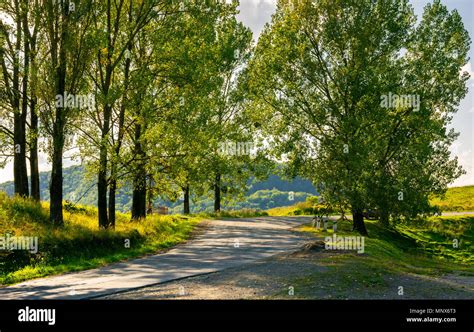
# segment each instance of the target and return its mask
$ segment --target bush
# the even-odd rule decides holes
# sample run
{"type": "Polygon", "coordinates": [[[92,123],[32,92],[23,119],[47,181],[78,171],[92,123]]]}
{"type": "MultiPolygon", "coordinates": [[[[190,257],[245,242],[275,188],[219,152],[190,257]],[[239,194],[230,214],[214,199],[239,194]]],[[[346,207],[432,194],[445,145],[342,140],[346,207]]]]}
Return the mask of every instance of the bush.
{"type": "Polygon", "coordinates": [[[69,201],[65,201],[64,205],[64,209],[69,212],[74,213],[82,213],[86,212],[86,208],[79,206],[69,201]]]}
{"type": "Polygon", "coordinates": [[[314,214],[313,205],[314,204],[309,201],[308,200],[304,202],[300,202],[296,204],[296,208],[293,213],[295,215],[310,215],[314,214]]]}

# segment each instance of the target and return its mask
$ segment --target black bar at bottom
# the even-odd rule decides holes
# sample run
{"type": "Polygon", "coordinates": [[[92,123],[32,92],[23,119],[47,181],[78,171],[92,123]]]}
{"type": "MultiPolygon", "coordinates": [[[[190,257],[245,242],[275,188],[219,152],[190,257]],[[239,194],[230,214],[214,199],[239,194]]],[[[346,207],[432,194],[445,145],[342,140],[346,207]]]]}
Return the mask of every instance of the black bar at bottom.
{"type": "Polygon", "coordinates": [[[0,301],[0,332],[24,330],[51,330],[60,331],[79,328],[85,331],[101,326],[111,328],[115,331],[124,329],[129,331],[129,326],[143,326],[170,320],[179,321],[180,325],[196,326],[188,324],[195,321],[212,320],[265,320],[278,321],[289,320],[299,322],[311,320],[320,327],[324,326],[337,329],[341,327],[372,329],[382,331],[387,328],[398,330],[417,330],[474,331],[474,301],[462,300],[362,300],[313,300],[303,301],[299,300],[277,301],[270,300],[252,301],[198,301],[178,300],[158,301],[136,300],[110,301],[106,300],[86,300],[82,301],[0,301]],[[55,309],[55,325],[49,324],[45,313],[41,322],[19,322],[20,310],[26,310],[27,306],[31,315],[32,309],[55,309]]]}

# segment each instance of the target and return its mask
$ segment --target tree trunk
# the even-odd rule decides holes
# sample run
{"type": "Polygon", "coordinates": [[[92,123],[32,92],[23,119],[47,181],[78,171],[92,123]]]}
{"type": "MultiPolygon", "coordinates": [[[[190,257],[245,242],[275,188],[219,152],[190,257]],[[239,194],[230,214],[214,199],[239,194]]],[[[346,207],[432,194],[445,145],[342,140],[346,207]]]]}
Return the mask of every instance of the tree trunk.
{"type": "Polygon", "coordinates": [[[220,212],[221,208],[221,176],[220,172],[217,172],[215,176],[214,195],[214,212],[220,212]]]}
{"type": "Polygon", "coordinates": [[[51,175],[50,190],[50,219],[54,226],[63,226],[63,208],[62,204],[63,194],[63,180],[62,165],[63,149],[63,145],[60,141],[62,137],[55,137],[53,140],[52,169],[51,175]]]}
{"type": "Polygon", "coordinates": [[[38,159],[38,116],[36,112],[36,101],[33,97],[30,103],[30,128],[31,132],[30,139],[30,168],[31,190],[31,197],[36,201],[40,201],[40,181],[38,159]]]}
{"type": "Polygon", "coordinates": [[[353,213],[353,230],[359,232],[359,234],[364,235],[362,236],[367,236],[368,234],[365,226],[363,212],[362,210],[354,210],[353,213]]]}
{"type": "MultiPolygon", "coordinates": [[[[20,73],[19,54],[14,55],[13,82],[13,98],[12,103],[14,114],[14,184],[15,194],[16,194],[26,198],[29,194],[27,169],[26,156],[26,111],[24,105],[26,100],[24,95],[22,106],[20,110],[20,81],[19,77],[20,73]]],[[[15,8],[17,16],[16,27],[17,31],[16,38],[16,50],[21,50],[22,34],[22,12],[17,2],[15,8]]],[[[22,88],[23,92],[26,92],[27,79],[24,79],[22,88]]],[[[28,60],[29,56],[25,56],[25,64],[28,64],[28,60]]],[[[26,54],[28,50],[25,49],[26,54]]]]}
{"type": "Polygon", "coordinates": [[[184,214],[190,214],[190,192],[189,185],[186,185],[184,189],[183,187],[184,193],[184,203],[183,201],[184,209],[184,214]]]}
{"type": "MultiPolygon", "coordinates": [[[[65,140],[64,128],[65,126],[65,110],[61,107],[57,107],[53,130],[52,144],[53,148],[53,152],[51,160],[52,164],[51,180],[50,185],[50,219],[53,225],[59,226],[63,225],[63,208],[62,204],[63,196],[63,171],[62,166],[63,152],[65,140]]],[[[60,91],[63,91],[63,96],[65,89],[65,77],[66,73],[64,64],[63,70],[59,69],[58,68],[59,74],[58,73],[59,80],[58,86],[60,91]]]]}
{"type": "MultiPolygon", "coordinates": [[[[112,112],[112,106],[108,104],[104,104],[104,115],[103,126],[101,130],[101,140],[99,150],[99,160],[98,183],[98,208],[99,228],[105,229],[109,226],[107,206],[107,191],[108,187],[107,178],[108,156],[107,153],[108,137],[110,130],[110,123],[112,112]]],[[[110,85],[111,69],[107,67],[106,72],[106,80],[105,84],[104,95],[108,96],[108,90],[110,85]]]]}
{"type": "MultiPolygon", "coordinates": [[[[63,225],[63,208],[62,204],[63,194],[63,173],[62,166],[63,152],[65,141],[65,135],[64,130],[66,123],[66,110],[65,105],[57,105],[54,116],[52,141],[53,151],[51,162],[52,162],[52,167],[50,187],[50,219],[53,225],[59,226],[63,225]]],[[[67,14],[66,8],[62,8],[62,13],[61,32],[59,41],[59,45],[53,43],[52,55],[54,68],[56,69],[56,79],[55,86],[56,94],[65,97],[66,87],[67,62],[66,49],[68,33],[67,14]]]]}
{"type": "MultiPolygon", "coordinates": [[[[37,37],[40,19],[40,14],[38,10],[34,15],[35,25],[34,23],[35,29],[32,36],[30,33],[26,16],[25,19],[24,31],[29,40],[30,76],[30,92],[29,90],[30,98],[30,134],[29,138],[30,156],[30,179],[31,181],[30,194],[33,199],[38,202],[41,200],[40,191],[40,182],[38,152],[38,143],[39,135],[38,126],[37,99],[37,93],[38,81],[36,57],[37,51],[37,37]]],[[[35,1],[34,8],[38,7],[39,3],[35,1]]]]}
{"type": "Polygon", "coordinates": [[[26,191],[26,196],[28,196],[28,181],[26,171],[27,167],[26,156],[26,122],[29,104],[28,99],[29,91],[30,87],[28,83],[30,72],[30,48],[28,34],[27,36],[28,30],[28,6],[26,6],[23,15],[24,46],[24,67],[23,72],[22,91],[21,118],[21,130],[22,134],[21,139],[21,150],[25,152],[21,156],[21,162],[23,170],[24,175],[26,175],[24,183],[22,185],[26,191]]]}
{"type": "Polygon", "coordinates": [[[109,225],[108,221],[107,200],[107,150],[103,143],[100,148],[100,156],[98,176],[98,211],[99,227],[102,229],[106,229],[109,225]]]}
{"type": "MultiPolygon", "coordinates": [[[[124,127],[125,119],[125,114],[126,110],[125,105],[126,94],[128,89],[129,75],[129,71],[131,62],[129,58],[126,61],[124,77],[124,95],[122,102],[119,115],[118,130],[118,136],[114,151],[114,158],[110,161],[114,163],[111,166],[111,179],[109,193],[109,214],[108,227],[114,229],[115,229],[115,224],[116,216],[115,218],[116,209],[115,205],[116,201],[117,179],[117,164],[119,159],[123,138],[125,131],[124,127]]],[[[131,51],[132,47],[132,43],[129,43],[128,50],[131,51]]]]}
{"type": "Polygon", "coordinates": [[[147,200],[146,179],[143,175],[139,175],[135,178],[134,185],[132,203],[132,210],[131,212],[133,220],[137,220],[146,218],[146,204],[147,200]]]}
{"type": "Polygon", "coordinates": [[[14,181],[15,193],[23,197],[27,197],[29,194],[29,190],[26,157],[26,126],[23,114],[19,114],[20,110],[16,109],[14,117],[14,181]]]}
{"type": "Polygon", "coordinates": [[[133,188],[132,207],[132,219],[135,220],[146,218],[147,189],[146,186],[146,172],[144,162],[146,155],[143,150],[142,145],[140,140],[141,138],[142,127],[140,124],[136,124],[135,129],[135,145],[134,147],[135,153],[138,157],[138,164],[134,178],[133,188]]]}
{"type": "Polygon", "coordinates": [[[152,178],[149,178],[148,182],[148,186],[150,189],[148,192],[148,199],[146,215],[152,215],[153,213],[153,200],[154,198],[152,189],[151,191],[152,186],[152,182],[153,182],[152,178]]]}
{"type": "Polygon", "coordinates": [[[108,203],[109,207],[108,211],[109,215],[108,220],[108,224],[107,228],[114,229],[115,229],[115,213],[116,195],[117,183],[116,179],[112,179],[109,188],[109,201],[108,203]]]}

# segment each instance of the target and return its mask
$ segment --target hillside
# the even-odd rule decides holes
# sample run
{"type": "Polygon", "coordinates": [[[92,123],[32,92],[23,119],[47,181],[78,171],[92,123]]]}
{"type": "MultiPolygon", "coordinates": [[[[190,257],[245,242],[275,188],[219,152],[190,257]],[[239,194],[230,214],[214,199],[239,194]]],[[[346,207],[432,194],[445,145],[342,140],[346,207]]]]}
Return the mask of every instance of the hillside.
{"type": "Polygon", "coordinates": [[[474,186],[466,186],[460,187],[449,188],[444,198],[433,198],[431,203],[440,207],[442,211],[474,211],[474,186]]]}
{"type": "MultiPolygon", "coordinates": [[[[318,194],[316,190],[310,181],[298,177],[290,181],[285,180],[277,175],[270,175],[268,179],[264,181],[255,182],[249,181],[248,186],[249,189],[243,201],[235,201],[231,203],[223,202],[223,209],[241,209],[245,208],[260,209],[266,209],[290,205],[294,203],[305,201],[307,197],[318,194]],[[294,201],[290,200],[289,192],[294,192],[294,201]]],[[[83,166],[73,166],[64,169],[64,182],[63,186],[64,194],[64,200],[91,206],[96,206],[97,196],[95,181],[95,177],[88,175],[83,166]]],[[[116,198],[116,207],[118,211],[126,212],[130,210],[132,202],[131,189],[125,185],[118,192],[116,198]]],[[[192,212],[212,211],[213,202],[210,197],[197,198],[192,199],[191,206],[192,212]]],[[[50,172],[40,172],[41,196],[41,200],[45,201],[49,201],[49,190],[50,172]]],[[[182,212],[182,203],[165,201],[157,199],[154,204],[166,206],[174,213],[182,212]]],[[[14,192],[13,181],[0,184],[0,191],[4,191],[11,197],[14,192]]]]}

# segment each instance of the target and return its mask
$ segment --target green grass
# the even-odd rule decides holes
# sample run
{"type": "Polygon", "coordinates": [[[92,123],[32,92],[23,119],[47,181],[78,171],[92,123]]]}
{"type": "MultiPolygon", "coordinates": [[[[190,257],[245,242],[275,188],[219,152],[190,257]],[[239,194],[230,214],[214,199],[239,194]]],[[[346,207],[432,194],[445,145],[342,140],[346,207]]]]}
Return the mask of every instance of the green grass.
{"type": "Polygon", "coordinates": [[[169,216],[155,215],[141,221],[130,221],[130,215],[117,213],[116,230],[98,230],[97,210],[92,207],[80,207],[64,211],[65,226],[60,228],[53,228],[48,221],[48,203],[39,204],[25,199],[8,197],[0,192],[0,236],[31,236],[38,237],[39,249],[38,254],[17,250],[0,252],[0,284],[4,285],[44,276],[99,267],[107,264],[169,248],[188,239],[192,231],[201,219],[197,217],[169,216]],[[129,249],[125,244],[129,239],[130,243],[129,249]]]}
{"type": "Polygon", "coordinates": [[[418,250],[432,257],[445,261],[452,261],[460,263],[474,265],[474,216],[465,216],[433,217],[425,220],[421,219],[413,221],[401,223],[396,228],[400,234],[415,241],[418,250]]]}
{"type": "MultiPolygon", "coordinates": [[[[348,295],[361,290],[370,291],[387,288],[386,277],[391,276],[414,274],[418,275],[433,276],[455,273],[474,277],[474,216],[456,216],[454,217],[432,217],[425,220],[416,220],[398,224],[392,229],[385,228],[379,223],[375,221],[367,221],[366,223],[370,237],[365,237],[365,249],[363,255],[352,252],[323,251],[317,262],[328,269],[324,272],[317,272],[288,282],[296,288],[303,294],[315,285],[333,285],[330,294],[335,298],[344,298],[348,295]],[[461,246],[455,249],[453,245],[453,239],[461,240],[461,246]]],[[[299,230],[321,237],[332,236],[332,230],[324,232],[309,225],[304,225],[299,230]]],[[[339,222],[337,236],[353,236],[351,222],[339,222]]]]}
{"type": "Polygon", "coordinates": [[[436,205],[440,207],[442,211],[474,211],[474,186],[466,186],[460,187],[449,188],[444,198],[435,197],[431,199],[431,204],[436,205]]]}

